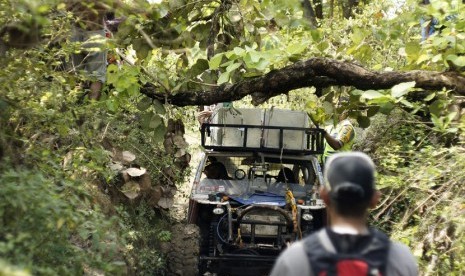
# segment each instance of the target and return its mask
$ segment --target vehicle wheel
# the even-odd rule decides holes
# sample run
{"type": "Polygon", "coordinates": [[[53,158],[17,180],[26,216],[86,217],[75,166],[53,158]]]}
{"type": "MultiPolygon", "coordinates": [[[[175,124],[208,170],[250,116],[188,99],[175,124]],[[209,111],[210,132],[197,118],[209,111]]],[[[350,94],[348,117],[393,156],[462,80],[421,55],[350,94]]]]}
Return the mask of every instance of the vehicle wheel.
{"type": "Polygon", "coordinates": [[[310,164],[305,164],[307,165],[298,165],[294,166],[293,171],[293,172],[299,179],[302,178],[304,182],[304,184],[309,185],[314,185],[316,180],[316,176],[315,173],[310,164]]]}
{"type": "Polygon", "coordinates": [[[171,250],[168,254],[168,275],[187,276],[198,276],[199,248],[199,242],[200,234],[199,227],[193,224],[177,224],[172,227],[171,233],[172,237],[171,242],[171,250]]]}

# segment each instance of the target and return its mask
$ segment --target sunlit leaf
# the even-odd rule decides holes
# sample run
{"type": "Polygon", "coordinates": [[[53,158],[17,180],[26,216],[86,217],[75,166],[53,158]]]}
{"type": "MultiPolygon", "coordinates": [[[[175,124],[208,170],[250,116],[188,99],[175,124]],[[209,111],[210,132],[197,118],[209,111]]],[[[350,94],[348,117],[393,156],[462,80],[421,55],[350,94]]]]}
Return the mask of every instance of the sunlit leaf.
{"type": "Polygon", "coordinates": [[[220,65],[223,57],[223,53],[215,55],[209,62],[209,65],[210,69],[214,70],[219,68],[220,65]]]}
{"type": "Polygon", "coordinates": [[[354,28],[353,31],[351,38],[354,44],[358,45],[359,44],[365,39],[365,33],[359,28],[354,28]]]}
{"type": "Polygon", "coordinates": [[[260,60],[256,67],[257,69],[262,71],[266,69],[270,63],[270,61],[265,59],[260,59],[260,60]]]}
{"type": "Polygon", "coordinates": [[[413,108],[414,106],[413,104],[405,99],[401,99],[400,102],[401,103],[406,106],[410,108],[413,108]]]}
{"type": "Polygon", "coordinates": [[[227,73],[228,72],[231,72],[235,70],[241,66],[241,63],[234,63],[230,65],[226,68],[227,73]]]}
{"type": "Polygon", "coordinates": [[[317,29],[314,29],[310,31],[311,36],[313,40],[313,41],[318,42],[320,42],[322,39],[323,35],[321,30],[317,29]]]}
{"type": "Polygon", "coordinates": [[[436,95],[436,93],[434,92],[432,93],[431,93],[426,97],[424,99],[425,102],[431,101],[436,95]]]}
{"type": "Polygon", "coordinates": [[[363,98],[370,100],[378,98],[384,97],[385,95],[375,90],[366,90],[368,91],[364,91],[362,95],[363,98]]]}
{"type": "Polygon", "coordinates": [[[416,82],[414,81],[410,82],[406,82],[402,83],[396,85],[391,88],[391,94],[393,97],[397,98],[401,97],[409,92],[414,87],[415,87],[416,82]]]}
{"type": "Polygon", "coordinates": [[[459,67],[464,67],[465,65],[465,56],[449,55],[448,57],[447,55],[447,60],[449,60],[454,64],[459,67]]]}
{"type": "Polygon", "coordinates": [[[218,79],[217,83],[220,84],[222,84],[228,82],[230,78],[230,72],[223,72],[218,79]]]}
{"type": "Polygon", "coordinates": [[[236,55],[240,56],[244,56],[246,54],[246,50],[243,50],[245,49],[239,47],[235,47],[234,50],[233,50],[236,55]]]}
{"type": "Polygon", "coordinates": [[[307,43],[298,42],[300,43],[295,43],[290,45],[287,47],[287,51],[291,54],[299,54],[303,52],[307,47],[307,43]]]}

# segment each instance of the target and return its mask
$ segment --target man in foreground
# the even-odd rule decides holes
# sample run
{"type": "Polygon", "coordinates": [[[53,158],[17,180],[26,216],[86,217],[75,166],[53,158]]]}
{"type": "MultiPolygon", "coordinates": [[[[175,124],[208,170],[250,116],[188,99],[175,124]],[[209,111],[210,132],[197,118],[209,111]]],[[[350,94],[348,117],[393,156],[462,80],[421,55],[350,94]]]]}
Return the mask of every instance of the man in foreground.
{"type": "Polygon", "coordinates": [[[330,226],[315,233],[292,245],[281,254],[274,265],[271,276],[334,275],[391,275],[418,275],[418,269],[414,258],[410,251],[405,245],[390,241],[386,235],[379,231],[367,226],[367,214],[368,208],[375,207],[381,194],[375,189],[375,168],[373,162],[367,155],[357,152],[345,152],[334,154],[329,158],[325,168],[325,186],[321,189],[320,193],[327,206],[331,222],[330,226]]]}

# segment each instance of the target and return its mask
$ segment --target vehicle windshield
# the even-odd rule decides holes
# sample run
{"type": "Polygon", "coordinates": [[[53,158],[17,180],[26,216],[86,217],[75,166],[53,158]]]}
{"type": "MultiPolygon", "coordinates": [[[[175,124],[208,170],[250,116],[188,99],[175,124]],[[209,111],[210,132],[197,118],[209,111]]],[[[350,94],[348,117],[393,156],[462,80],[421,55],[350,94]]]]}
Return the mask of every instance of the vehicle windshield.
{"type": "Polygon", "coordinates": [[[273,196],[273,195],[284,196],[288,188],[292,191],[295,197],[303,197],[311,190],[315,181],[315,174],[310,162],[288,158],[284,160],[260,158],[249,156],[230,156],[226,157],[222,156],[209,156],[202,172],[199,183],[196,188],[195,193],[204,195],[221,193],[231,196],[246,198],[255,194],[273,196]]]}

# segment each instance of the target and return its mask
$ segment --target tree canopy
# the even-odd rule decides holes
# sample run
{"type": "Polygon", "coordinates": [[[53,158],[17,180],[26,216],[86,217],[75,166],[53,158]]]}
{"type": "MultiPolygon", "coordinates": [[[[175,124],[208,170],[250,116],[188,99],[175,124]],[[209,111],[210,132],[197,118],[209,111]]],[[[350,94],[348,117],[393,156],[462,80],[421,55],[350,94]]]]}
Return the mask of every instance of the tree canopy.
{"type": "MultiPolygon", "coordinates": [[[[250,94],[254,105],[262,103],[274,96],[305,87],[315,87],[320,101],[331,103],[342,93],[341,87],[348,87],[343,93],[350,95],[354,106],[374,106],[383,107],[400,104],[416,111],[432,112],[435,117],[442,117],[433,106],[450,104],[465,93],[465,85],[461,69],[465,66],[463,34],[463,10],[461,1],[433,1],[431,5],[419,5],[415,1],[407,2],[400,6],[397,1],[252,1],[180,1],[127,1],[116,9],[116,15],[126,18],[107,47],[124,61],[119,67],[109,66],[107,83],[115,89],[105,99],[113,109],[128,95],[137,96],[138,90],[150,97],[175,106],[202,105],[238,100],[250,94]],[[421,36],[420,18],[439,20],[435,33],[423,42],[421,36]],[[396,86],[396,91],[388,91],[396,86]]],[[[39,61],[47,67],[52,80],[56,72],[49,71],[58,63],[57,58],[65,59],[72,49],[69,38],[73,23],[80,15],[67,12],[61,2],[48,0],[36,2],[22,1],[8,6],[9,1],[4,1],[5,12],[3,39],[11,49],[31,47],[44,50],[39,61]],[[8,32],[15,25],[34,38],[27,42],[32,45],[14,45],[8,32]]],[[[71,76],[60,74],[66,80],[71,76]]]]}

